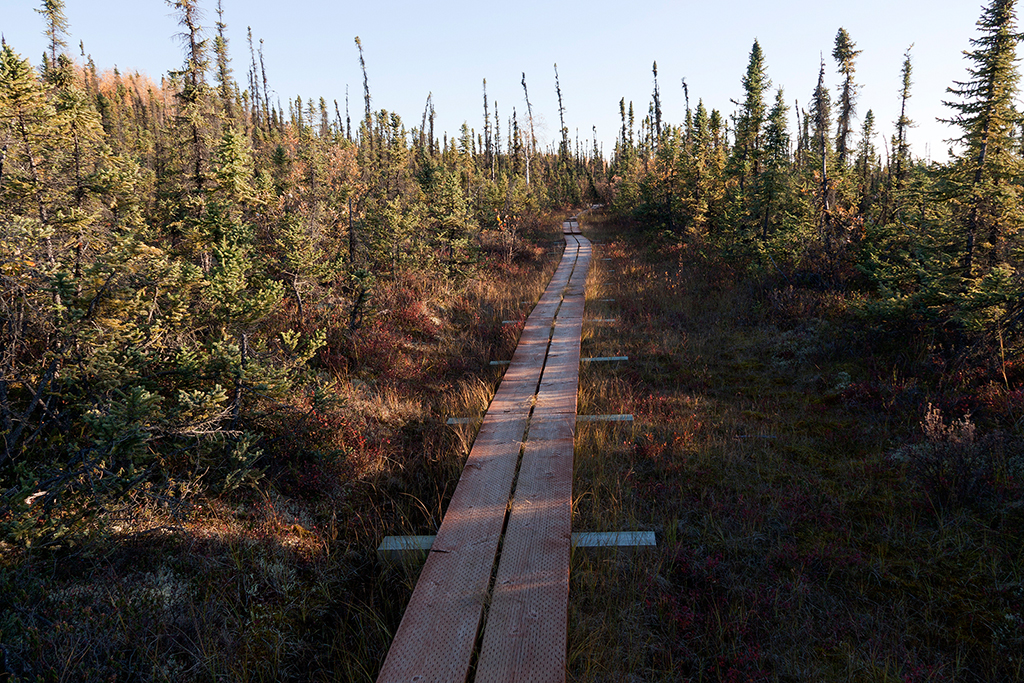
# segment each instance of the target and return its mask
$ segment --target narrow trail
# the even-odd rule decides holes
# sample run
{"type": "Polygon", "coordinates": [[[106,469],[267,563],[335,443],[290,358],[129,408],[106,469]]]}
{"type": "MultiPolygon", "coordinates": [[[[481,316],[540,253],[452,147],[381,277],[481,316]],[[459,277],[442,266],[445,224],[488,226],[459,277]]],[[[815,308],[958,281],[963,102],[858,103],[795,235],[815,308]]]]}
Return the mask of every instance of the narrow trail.
{"type": "Polygon", "coordinates": [[[573,455],[582,326],[585,300],[584,285],[591,258],[591,243],[579,233],[578,223],[573,218],[562,225],[567,248],[547,288],[526,321],[513,358],[486,413],[453,496],[379,676],[378,683],[466,682],[479,640],[480,646],[475,668],[475,682],[520,681],[564,681],[566,664],[573,455]]]}

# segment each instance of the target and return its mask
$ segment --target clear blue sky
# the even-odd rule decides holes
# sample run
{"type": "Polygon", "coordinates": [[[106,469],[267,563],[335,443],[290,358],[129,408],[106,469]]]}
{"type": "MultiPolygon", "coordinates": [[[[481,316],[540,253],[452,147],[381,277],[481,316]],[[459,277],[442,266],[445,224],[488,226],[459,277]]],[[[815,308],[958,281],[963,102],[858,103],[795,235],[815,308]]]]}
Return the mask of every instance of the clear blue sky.
{"type": "MultiPolygon", "coordinates": [[[[553,65],[557,62],[570,134],[591,141],[593,125],[608,156],[619,126],[618,101],[634,101],[639,118],[646,114],[652,88],[651,63],[657,60],[665,119],[679,124],[686,113],[680,79],[686,77],[693,105],[699,99],[729,115],[742,95],[741,81],[754,39],[761,43],[772,84],[784,87],[787,100],[806,106],[816,83],[821,54],[826,58],[828,80],[834,94],[840,80],[830,53],[837,30],[844,26],[863,53],[857,61],[858,115],[872,108],[885,138],[890,137],[898,112],[902,54],[913,43],[914,85],[908,113],[919,125],[909,134],[915,155],[943,159],[951,131],[934,120],[949,113],[941,104],[953,80],[966,78],[962,51],[969,47],[983,3],[979,0],[862,0],[840,4],[818,0],[734,0],[730,2],[647,0],[629,2],[536,0],[502,3],[461,0],[371,2],[223,0],[236,78],[244,84],[249,61],[245,29],[251,25],[255,40],[263,39],[269,86],[283,102],[297,95],[343,101],[348,86],[354,119],[362,110],[362,83],[354,37],[359,35],[364,46],[374,108],[398,112],[409,127],[419,124],[427,94],[433,92],[438,130],[456,134],[463,121],[482,131],[482,80],[486,77],[489,98],[498,103],[503,120],[525,107],[520,80],[525,71],[541,138],[548,143],[559,135],[553,65]]],[[[99,67],[143,72],[156,79],[183,62],[174,11],[162,0],[66,0],[72,55],[79,56],[79,40],[99,67]]],[[[39,0],[0,0],[0,30],[15,50],[39,64],[45,45],[39,0]]],[[[213,28],[216,0],[205,0],[206,24],[213,28]]],[[[883,150],[882,135],[875,142],[883,150]]]]}

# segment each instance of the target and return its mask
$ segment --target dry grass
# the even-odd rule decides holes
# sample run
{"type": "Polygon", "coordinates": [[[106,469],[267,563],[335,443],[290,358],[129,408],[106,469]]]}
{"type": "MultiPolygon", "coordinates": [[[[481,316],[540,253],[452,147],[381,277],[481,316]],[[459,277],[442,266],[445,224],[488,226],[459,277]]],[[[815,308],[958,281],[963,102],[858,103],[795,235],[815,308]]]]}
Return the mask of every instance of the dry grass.
{"type": "MultiPolygon", "coordinates": [[[[582,424],[577,435],[573,520],[575,530],[655,530],[659,548],[630,555],[575,554],[570,597],[569,680],[580,681],[1011,681],[1024,679],[1024,507],[1021,495],[1024,457],[1019,426],[999,417],[1015,410],[1012,360],[1005,388],[980,376],[971,420],[964,422],[963,401],[881,356],[872,356],[842,294],[745,285],[736,273],[680,244],[627,233],[594,217],[583,227],[600,241],[588,282],[587,318],[618,318],[584,328],[583,356],[630,356],[629,363],[584,365],[581,376],[580,413],[633,413],[635,424],[582,424]]],[[[105,518],[107,540],[47,554],[0,549],[0,680],[21,681],[363,681],[374,680],[416,579],[417,568],[380,564],[373,551],[384,535],[434,533],[456,482],[475,426],[448,428],[446,417],[482,415],[502,372],[487,362],[510,358],[520,329],[501,320],[523,320],[549,278],[558,257],[539,246],[518,263],[498,255],[488,276],[456,290],[410,280],[379,293],[378,313],[360,333],[335,336],[323,362],[335,399],[322,406],[297,396],[290,413],[263,414],[265,478],[258,486],[218,498],[189,480],[180,483],[175,501],[144,495],[105,518]]]]}
{"type": "Polygon", "coordinates": [[[171,499],[141,492],[126,505],[101,517],[103,527],[91,543],[50,553],[0,549],[0,681],[373,681],[415,582],[417,568],[380,564],[374,551],[386,534],[434,533],[458,479],[472,430],[445,426],[447,416],[483,414],[501,375],[489,360],[511,358],[521,326],[502,325],[502,320],[523,320],[557,265],[558,253],[549,250],[554,231],[521,243],[517,258],[489,253],[479,276],[457,286],[411,274],[377,288],[374,309],[361,330],[348,332],[343,310],[336,321],[327,320],[329,346],[321,356],[320,384],[328,388],[326,399],[297,393],[289,404],[262,405],[249,426],[263,433],[262,481],[226,496],[206,490],[200,479],[179,481],[171,499]]]}
{"type": "Polygon", "coordinates": [[[665,242],[652,247],[649,236],[616,233],[595,221],[584,230],[603,242],[589,281],[588,317],[620,317],[616,325],[592,326],[584,336],[584,356],[629,355],[628,365],[588,365],[581,378],[580,412],[634,413],[633,428],[584,426],[577,438],[574,526],[577,530],[654,529],[659,549],[624,558],[574,557],[570,605],[570,681],[1022,681],[1024,642],[1024,513],[1021,477],[1011,474],[1020,434],[1005,434],[986,449],[970,446],[962,423],[925,421],[927,379],[896,379],[882,359],[863,352],[847,298],[837,294],[747,286],[727,268],[691,254],[686,245],[665,242]],[[936,452],[945,469],[936,469],[923,455],[910,464],[892,456],[936,452]],[[971,481],[949,484],[950,472],[971,481]],[[924,443],[907,452],[899,443],[924,443]]]}

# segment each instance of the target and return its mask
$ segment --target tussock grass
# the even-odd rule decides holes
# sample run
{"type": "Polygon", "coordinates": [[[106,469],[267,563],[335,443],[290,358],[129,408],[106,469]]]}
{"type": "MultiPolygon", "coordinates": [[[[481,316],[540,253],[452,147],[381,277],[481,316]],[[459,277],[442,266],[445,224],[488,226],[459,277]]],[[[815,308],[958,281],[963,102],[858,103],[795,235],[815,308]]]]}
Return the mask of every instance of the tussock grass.
{"type": "Polygon", "coordinates": [[[970,433],[957,414],[928,418],[928,402],[955,404],[941,378],[907,374],[907,360],[871,354],[870,336],[850,313],[853,296],[747,283],[726,265],[701,256],[689,244],[614,231],[596,217],[584,231],[604,242],[589,278],[588,317],[619,317],[618,325],[591,327],[584,336],[584,355],[629,355],[629,364],[586,366],[581,376],[580,412],[634,413],[632,429],[585,425],[578,432],[573,527],[577,530],[655,529],[660,546],[630,557],[574,556],[570,603],[570,680],[579,681],[1020,681],[1024,648],[1024,483],[1013,469],[1020,437],[1009,414],[998,437],[970,433]]]}

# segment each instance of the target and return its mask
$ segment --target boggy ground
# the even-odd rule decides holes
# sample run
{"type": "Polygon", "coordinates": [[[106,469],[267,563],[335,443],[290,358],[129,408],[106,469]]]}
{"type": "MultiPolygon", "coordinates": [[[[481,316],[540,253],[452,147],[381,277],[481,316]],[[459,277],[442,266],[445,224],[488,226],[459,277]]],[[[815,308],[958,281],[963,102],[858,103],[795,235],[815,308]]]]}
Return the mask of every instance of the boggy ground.
{"type": "Polygon", "coordinates": [[[860,294],[792,288],[785,282],[753,283],[683,240],[592,220],[583,232],[598,242],[588,290],[589,317],[620,319],[585,330],[583,356],[630,356],[628,364],[585,366],[581,380],[580,413],[633,413],[634,427],[584,425],[577,436],[574,530],[647,529],[657,531],[658,549],[627,556],[574,555],[570,603],[570,681],[1024,681],[1024,449],[1021,437],[1022,366],[1006,352],[984,367],[945,370],[923,343],[880,338],[855,315],[860,294]]]}
{"type": "MultiPolygon", "coordinates": [[[[598,242],[588,288],[588,317],[620,319],[585,327],[583,356],[630,356],[627,364],[582,366],[580,413],[633,413],[635,425],[582,424],[577,437],[574,530],[654,529],[659,547],[629,555],[574,555],[570,601],[569,680],[576,681],[1009,681],[1024,679],[1024,462],[1020,418],[1024,367],[1009,349],[986,366],[940,366],[924,344],[878,336],[859,322],[856,294],[795,288],[775,282],[753,283],[687,242],[587,216],[583,231],[598,242]]],[[[105,532],[72,551],[25,553],[6,546],[0,554],[0,681],[373,681],[415,582],[416,570],[378,563],[373,549],[384,534],[433,533],[455,485],[472,430],[445,427],[446,416],[482,413],[501,373],[487,361],[510,358],[518,331],[501,320],[522,320],[558,261],[558,234],[551,231],[510,262],[494,250],[480,276],[456,288],[407,276],[378,292],[377,314],[350,336],[340,320],[319,363],[338,380],[336,400],[316,409],[296,404],[253,417],[265,436],[264,479],[252,487],[220,497],[184,479],[186,507],[175,510],[147,496],[104,517],[105,532]]]]}
{"type": "Polygon", "coordinates": [[[374,551],[384,535],[435,532],[459,476],[469,433],[445,426],[447,416],[483,413],[501,374],[488,361],[511,358],[521,325],[502,325],[503,320],[523,321],[547,283],[561,255],[561,216],[549,216],[525,233],[513,255],[497,236],[481,235],[480,259],[467,281],[432,279],[410,272],[376,286],[372,308],[360,329],[348,330],[348,311],[327,312],[322,320],[329,344],[313,364],[333,381],[333,393],[308,406],[299,395],[287,404],[264,404],[247,416],[247,428],[262,434],[259,481],[225,495],[207,489],[199,472],[179,471],[173,502],[141,489],[120,508],[99,514],[96,528],[76,545],[54,551],[21,549],[0,543],[0,681],[169,681],[367,681],[376,676],[415,580],[415,571],[380,564],[374,551]]]}

